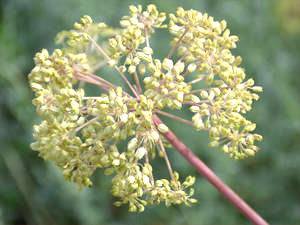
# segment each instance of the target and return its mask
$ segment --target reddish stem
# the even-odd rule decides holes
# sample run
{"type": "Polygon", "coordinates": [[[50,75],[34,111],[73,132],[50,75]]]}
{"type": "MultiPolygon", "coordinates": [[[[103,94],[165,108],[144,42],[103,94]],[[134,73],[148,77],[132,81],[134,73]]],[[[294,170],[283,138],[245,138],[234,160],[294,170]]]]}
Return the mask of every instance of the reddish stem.
{"type": "Polygon", "coordinates": [[[182,40],[188,31],[189,30],[187,27],[186,29],[183,33],[178,40],[169,53],[167,57],[169,60],[173,54],[178,46],[179,46],[179,44],[182,40]]]}
{"type": "MultiPolygon", "coordinates": [[[[239,211],[255,225],[268,225],[268,223],[258,214],[242,199],[229,187],[209,168],[183,143],[177,138],[173,132],[170,130],[164,133],[161,133],[170,143],[189,163],[201,174],[213,185],[217,188],[219,192],[231,202],[239,211]]],[[[153,120],[156,126],[163,123],[158,117],[157,115],[153,115],[153,120]]]]}

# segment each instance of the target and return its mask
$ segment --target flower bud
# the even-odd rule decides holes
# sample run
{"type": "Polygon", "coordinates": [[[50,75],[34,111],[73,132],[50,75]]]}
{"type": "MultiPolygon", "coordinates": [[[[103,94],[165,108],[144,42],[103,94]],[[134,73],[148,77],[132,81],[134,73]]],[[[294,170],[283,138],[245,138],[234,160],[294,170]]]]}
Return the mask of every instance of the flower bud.
{"type": "Polygon", "coordinates": [[[216,94],[212,91],[211,90],[207,99],[211,101],[212,100],[214,99],[215,95],[216,94]]]}
{"type": "Polygon", "coordinates": [[[139,161],[142,157],[143,158],[147,151],[144,147],[140,147],[139,150],[138,148],[135,154],[135,156],[139,161]]]}
{"type": "Polygon", "coordinates": [[[105,23],[101,22],[98,24],[98,28],[106,28],[107,26],[105,23]]]}
{"type": "Polygon", "coordinates": [[[158,130],[162,133],[164,133],[168,132],[169,129],[168,128],[165,124],[159,124],[158,126],[158,130]]]}
{"type": "Polygon", "coordinates": [[[188,69],[187,67],[188,72],[192,73],[193,72],[196,70],[197,66],[195,63],[191,63],[188,67],[188,69]]]}
{"type": "Polygon", "coordinates": [[[197,119],[196,121],[195,119],[194,125],[194,129],[197,130],[203,129],[205,126],[202,120],[203,119],[197,119]]]}
{"type": "Polygon", "coordinates": [[[261,135],[257,134],[253,134],[254,138],[259,141],[263,141],[261,140],[263,139],[261,135]]]}
{"type": "Polygon", "coordinates": [[[164,186],[163,185],[163,182],[160,180],[156,180],[155,182],[155,186],[160,187],[164,186]]]}
{"type": "Polygon", "coordinates": [[[247,79],[247,82],[246,82],[248,86],[253,86],[254,85],[254,81],[251,77],[248,81],[247,79]]]}
{"type": "Polygon", "coordinates": [[[143,75],[146,73],[146,68],[145,64],[139,64],[138,69],[140,74],[143,75]]]}
{"type": "Polygon", "coordinates": [[[125,71],[126,73],[127,68],[126,70],[126,66],[123,66],[123,65],[119,67],[120,72],[124,73],[125,71]]]}
{"type": "Polygon", "coordinates": [[[136,13],[138,12],[138,8],[137,10],[136,6],[132,5],[130,5],[129,8],[131,12],[136,13]]]}
{"type": "Polygon", "coordinates": [[[230,33],[229,29],[226,29],[223,34],[224,39],[225,38],[228,38],[230,34],[230,33]]]}
{"type": "Polygon", "coordinates": [[[115,66],[117,62],[115,61],[117,60],[111,59],[107,61],[107,64],[110,68],[111,67],[115,66]]]}
{"type": "Polygon", "coordinates": [[[200,96],[205,99],[208,98],[208,92],[204,90],[203,89],[200,93],[200,96]]]}
{"type": "Polygon", "coordinates": [[[151,63],[152,62],[152,58],[151,55],[143,53],[144,52],[138,52],[137,54],[138,58],[146,62],[151,63]]]}
{"type": "Polygon", "coordinates": [[[136,71],[136,66],[131,65],[130,67],[129,65],[128,72],[132,74],[133,73],[136,71]]]}
{"type": "Polygon", "coordinates": [[[200,108],[197,106],[192,106],[188,109],[190,109],[190,111],[195,113],[200,111],[200,108]]]}
{"type": "Polygon", "coordinates": [[[132,65],[136,66],[140,63],[140,59],[138,57],[134,57],[132,61],[132,65]]]}
{"type": "Polygon", "coordinates": [[[83,18],[85,19],[85,20],[87,24],[92,24],[93,21],[92,20],[90,16],[86,15],[85,14],[83,18]]]}
{"type": "Polygon", "coordinates": [[[80,30],[82,27],[82,25],[76,22],[74,24],[74,28],[80,30]]]}
{"type": "Polygon", "coordinates": [[[121,122],[125,124],[126,122],[127,124],[128,118],[128,114],[122,114],[120,117],[121,122]]]}
{"type": "Polygon", "coordinates": [[[144,53],[150,55],[154,54],[153,53],[153,52],[152,48],[148,47],[144,47],[143,50],[144,53]]]}
{"type": "Polygon", "coordinates": [[[147,175],[143,175],[143,181],[144,185],[147,185],[145,186],[150,187],[151,186],[149,177],[147,175]]]}
{"type": "Polygon", "coordinates": [[[221,26],[222,31],[226,29],[227,23],[225,20],[222,20],[220,24],[221,26]]]}
{"type": "Polygon", "coordinates": [[[54,53],[57,57],[61,57],[63,54],[61,50],[59,49],[55,49],[54,53]]]}
{"type": "Polygon", "coordinates": [[[129,176],[127,179],[130,184],[134,183],[135,181],[135,180],[134,176],[129,176]]]}
{"type": "Polygon", "coordinates": [[[138,20],[136,18],[132,17],[129,19],[129,20],[131,24],[135,25],[138,24],[138,20]]]}
{"type": "Polygon", "coordinates": [[[251,132],[251,131],[255,130],[256,126],[256,125],[257,124],[254,123],[250,124],[246,126],[245,126],[244,130],[247,132],[251,132]]]}
{"type": "Polygon", "coordinates": [[[120,24],[122,27],[127,27],[131,25],[130,21],[126,20],[122,20],[121,19],[120,24]]]}
{"type": "Polygon", "coordinates": [[[254,151],[250,149],[244,149],[244,152],[249,156],[254,156],[255,155],[255,151],[254,151]]]}
{"type": "Polygon", "coordinates": [[[213,141],[209,143],[209,147],[217,147],[219,144],[219,142],[217,141],[213,141]]]}
{"type": "Polygon", "coordinates": [[[169,59],[165,58],[163,61],[162,66],[164,69],[170,71],[173,67],[173,61],[169,59]]]}
{"type": "Polygon", "coordinates": [[[85,122],[85,118],[84,117],[80,117],[77,121],[76,124],[81,125],[85,122]]]}
{"type": "Polygon", "coordinates": [[[225,153],[228,153],[229,151],[228,145],[222,145],[224,146],[220,149],[225,153]]]}
{"type": "Polygon", "coordinates": [[[138,139],[136,138],[134,138],[130,140],[127,147],[128,149],[128,151],[132,151],[135,150],[138,144],[138,139]]]}
{"type": "Polygon", "coordinates": [[[252,90],[255,92],[262,92],[263,90],[263,88],[259,86],[256,86],[252,87],[252,90]]]}
{"type": "Polygon", "coordinates": [[[148,65],[147,65],[149,70],[151,71],[149,72],[155,72],[156,70],[156,66],[152,63],[148,63],[148,65]]]}

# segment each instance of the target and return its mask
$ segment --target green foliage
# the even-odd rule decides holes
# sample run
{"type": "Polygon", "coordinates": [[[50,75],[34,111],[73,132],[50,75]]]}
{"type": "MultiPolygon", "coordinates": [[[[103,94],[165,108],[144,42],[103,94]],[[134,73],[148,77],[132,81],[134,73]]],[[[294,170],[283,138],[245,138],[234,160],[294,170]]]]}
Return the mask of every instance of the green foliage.
{"type": "MultiPolygon", "coordinates": [[[[92,180],[97,188],[87,189],[79,192],[74,185],[65,182],[55,166],[37,160],[36,155],[28,147],[31,141],[31,127],[33,123],[38,123],[30,103],[32,97],[24,75],[28,73],[33,66],[31,56],[43,47],[53,49],[53,38],[57,32],[68,27],[82,15],[87,14],[100,21],[106,21],[111,25],[116,26],[122,15],[127,11],[128,1],[63,1],[15,1],[2,2],[0,56],[1,70],[0,74],[1,92],[0,102],[1,128],[0,176],[1,180],[0,193],[0,221],[5,224],[27,223],[38,224],[66,224],[70,223],[75,224],[155,224],[159,223],[170,224],[242,224],[246,221],[234,208],[229,206],[206,180],[199,178],[195,184],[195,197],[200,201],[191,208],[179,207],[151,207],[142,214],[127,214],[127,208],[110,207],[115,200],[107,194],[111,178],[97,173],[92,180]]],[[[265,87],[262,99],[249,114],[249,119],[257,122],[257,131],[265,136],[260,151],[254,160],[249,159],[233,164],[231,160],[226,160],[222,154],[217,154],[207,148],[207,140],[196,132],[191,131],[189,127],[166,119],[169,128],[173,130],[219,175],[248,202],[271,223],[286,224],[297,224],[299,220],[299,202],[297,198],[300,182],[298,174],[300,162],[298,157],[300,140],[299,102],[300,98],[298,88],[300,84],[299,73],[299,36],[289,36],[275,24],[277,15],[273,13],[275,1],[217,1],[187,1],[183,8],[192,8],[214,15],[218,20],[226,19],[231,28],[231,33],[238,34],[240,38],[238,49],[233,52],[244,56],[243,67],[247,68],[247,74],[253,76],[258,84],[265,87]]],[[[159,49],[154,58],[161,58],[168,53],[164,31],[158,31],[153,37],[153,49],[159,49]]],[[[182,176],[195,175],[186,162],[175,154],[169,154],[175,170],[182,171],[182,176]]],[[[163,11],[169,13],[175,10],[183,1],[152,1],[163,11]]],[[[106,75],[108,81],[121,83],[119,78],[102,67],[99,72],[106,75]]],[[[152,165],[159,171],[157,177],[165,177],[165,165],[159,160],[152,165]]],[[[178,115],[191,116],[189,112],[185,114],[178,112],[178,115]]]]}

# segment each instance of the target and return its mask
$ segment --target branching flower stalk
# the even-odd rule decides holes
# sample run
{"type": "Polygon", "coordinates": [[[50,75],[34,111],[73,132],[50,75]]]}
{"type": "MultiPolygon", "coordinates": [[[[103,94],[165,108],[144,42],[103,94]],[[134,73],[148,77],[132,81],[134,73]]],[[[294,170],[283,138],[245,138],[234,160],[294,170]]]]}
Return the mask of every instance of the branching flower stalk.
{"type": "Polygon", "coordinates": [[[207,15],[194,10],[185,10],[179,6],[176,15],[169,14],[169,22],[165,24],[166,14],[158,11],[154,5],[148,5],[145,11],[139,6],[130,6],[130,15],[120,19],[121,29],[108,28],[104,23],[95,24],[89,16],[84,16],[79,23],[74,24],[75,29],[58,33],[57,42],[62,45],[62,49],[56,49],[51,55],[44,49],[34,57],[36,66],[29,75],[31,88],[35,93],[34,104],[39,115],[44,119],[39,125],[35,125],[33,135],[36,140],[31,146],[45,160],[53,160],[62,171],[66,180],[77,183],[79,188],[92,185],[90,178],[97,168],[105,168],[105,175],[113,174],[111,193],[120,199],[114,205],[129,204],[129,211],[143,211],[146,205],[163,202],[166,206],[183,203],[189,205],[197,201],[191,197],[195,191],[191,187],[196,180],[190,176],[183,180],[179,179],[179,173],[172,170],[165,148],[174,145],[167,135],[169,131],[168,127],[160,122],[156,114],[160,114],[193,126],[197,130],[209,131],[210,147],[221,146],[221,150],[235,160],[254,156],[259,149],[254,142],[263,138],[259,135],[252,132],[256,125],[245,118],[244,114],[251,109],[252,102],[260,97],[255,92],[261,92],[262,88],[254,85],[253,78],[247,80],[243,69],[239,66],[242,57],[232,55],[230,49],[235,48],[238,37],[230,34],[225,21],[218,22],[207,15]],[[163,59],[154,59],[150,40],[156,29],[168,29],[173,38],[170,43],[172,47],[167,57],[163,59]],[[125,83],[125,88],[109,82],[100,76],[96,68],[102,67],[104,63],[121,76],[125,83]],[[151,163],[157,154],[164,158],[171,179],[156,179],[151,163]],[[191,119],[182,118],[164,111],[165,109],[182,110],[183,105],[189,105],[189,109],[193,114],[191,119]],[[83,83],[95,84],[102,92],[101,96],[86,96],[83,83]],[[120,144],[123,140],[127,141],[127,147],[123,150],[120,144]]]}
{"type": "MultiPolygon", "coordinates": [[[[268,223],[258,214],[232,190],[208,167],[183,143],[176,137],[172,131],[168,130],[168,131],[161,133],[169,142],[188,162],[201,174],[213,185],[217,188],[220,193],[225,197],[247,218],[254,224],[261,225],[267,225],[268,223]]],[[[163,122],[156,116],[158,115],[153,115],[153,119],[157,127],[163,125],[163,122]]]]}

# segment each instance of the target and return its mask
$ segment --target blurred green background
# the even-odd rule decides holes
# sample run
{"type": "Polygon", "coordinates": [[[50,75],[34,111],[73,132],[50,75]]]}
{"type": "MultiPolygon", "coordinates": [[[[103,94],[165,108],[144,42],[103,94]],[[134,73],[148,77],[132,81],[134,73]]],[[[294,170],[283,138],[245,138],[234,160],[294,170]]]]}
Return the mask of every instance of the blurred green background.
{"type": "MultiPolygon", "coordinates": [[[[264,87],[264,92],[248,117],[257,123],[257,131],[264,136],[264,141],[260,144],[261,150],[256,157],[235,163],[217,150],[208,148],[207,134],[193,132],[191,128],[162,117],[181,139],[230,186],[238,193],[271,224],[300,224],[300,82],[300,0],[294,0],[165,0],[157,1],[92,0],[0,0],[0,7],[0,224],[82,224],[86,225],[101,224],[251,224],[228,202],[175,151],[170,154],[173,167],[184,175],[192,174],[197,177],[195,197],[200,201],[191,208],[183,206],[166,208],[162,205],[149,207],[141,214],[127,213],[127,206],[119,208],[112,206],[114,200],[109,191],[111,184],[110,177],[105,177],[100,170],[93,178],[95,186],[78,192],[76,185],[64,181],[62,175],[51,162],[46,163],[28,146],[32,141],[32,125],[39,121],[31,103],[32,93],[28,86],[27,75],[33,67],[33,55],[43,48],[54,50],[54,37],[59,31],[72,28],[73,23],[83,15],[88,14],[96,21],[103,21],[112,26],[118,26],[118,20],[128,12],[128,4],[156,4],[160,11],[174,12],[179,5],[187,9],[193,8],[213,16],[218,20],[225,19],[232,33],[239,36],[240,40],[234,54],[242,56],[248,77],[254,77],[257,84],[264,87]]],[[[153,39],[153,44],[160,50],[159,54],[162,58],[169,51],[168,38],[159,34],[153,39]]],[[[165,174],[166,169],[159,159],[156,167],[165,174]]]]}

